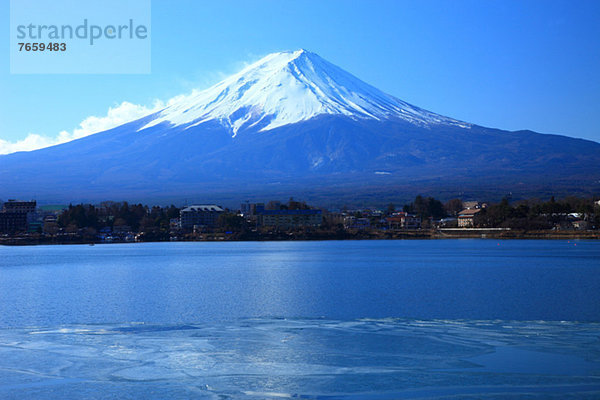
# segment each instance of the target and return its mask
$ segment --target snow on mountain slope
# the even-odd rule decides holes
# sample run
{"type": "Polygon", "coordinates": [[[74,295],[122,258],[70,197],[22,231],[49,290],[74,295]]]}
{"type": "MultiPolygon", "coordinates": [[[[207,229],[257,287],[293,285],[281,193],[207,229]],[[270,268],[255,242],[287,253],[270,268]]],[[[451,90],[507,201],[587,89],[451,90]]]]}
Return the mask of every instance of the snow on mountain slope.
{"type": "Polygon", "coordinates": [[[165,122],[175,125],[185,125],[195,126],[214,119],[231,130],[234,137],[240,129],[252,128],[263,131],[310,119],[318,115],[329,114],[345,115],[354,118],[384,119],[399,118],[419,126],[440,125],[451,125],[469,128],[469,124],[435,114],[411,105],[385,93],[363,82],[349,73],[305,49],[292,52],[273,53],[210,88],[177,98],[167,107],[158,113],[143,129],[165,122]]]}

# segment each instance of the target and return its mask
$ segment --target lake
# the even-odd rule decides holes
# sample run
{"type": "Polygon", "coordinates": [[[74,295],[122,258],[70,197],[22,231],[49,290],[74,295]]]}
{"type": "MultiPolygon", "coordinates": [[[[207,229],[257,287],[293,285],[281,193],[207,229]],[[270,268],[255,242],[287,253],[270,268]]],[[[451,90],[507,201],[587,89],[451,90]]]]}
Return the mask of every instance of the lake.
{"type": "Polygon", "coordinates": [[[600,241],[490,240],[456,240],[156,243],[62,246],[0,247],[0,398],[259,398],[446,398],[454,395],[460,398],[600,398],[600,241]]]}

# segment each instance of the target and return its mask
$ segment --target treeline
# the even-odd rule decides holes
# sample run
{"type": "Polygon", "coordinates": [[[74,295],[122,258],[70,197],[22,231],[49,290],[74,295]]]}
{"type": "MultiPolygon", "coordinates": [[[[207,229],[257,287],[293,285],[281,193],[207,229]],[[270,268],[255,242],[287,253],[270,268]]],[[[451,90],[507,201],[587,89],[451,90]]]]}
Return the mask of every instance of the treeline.
{"type": "MultiPolygon", "coordinates": [[[[600,228],[600,206],[595,203],[596,199],[591,198],[568,197],[558,200],[552,197],[546,201],[535,199],[520,200],[512,202],[506,197],[498,203],[484,202],[479,203],[480,210],[474,218],[474,226],[479,227],[507,227],[515,229],[528,229],[532,230],[545,229],[551,229],[557,227],[568,227],[573,220],[577,219],[587,221],[592,229],[600,228]]],[[[457,217],[466,204],[460,199],[452,199],[444,203],[432,197],[425,197],[418,195],[414,201],[402,207],[402,211],[414,214],[421,218],[423,228],[429,227],[429,222],[451,217],[457,217]]],[[[395,204],[389,204],[386,211],[388,215],[396,211],[395,204]]]]}
{"type": "Polygon", "coordinates": [[[403,206],[403,211],[414,214],[415,214],[421,218],[421,220],[433,219],[437,220],[443,218],[449,214],[444,207],[444,205],[441,201],[436,199],[432,197],[423,197],[418,195],[412,203],[403,206]]]}
{"type": "MultiPolygon", "coordinates": [[[[533,230],[552,229],[558,227],[568,228],[574,220],[585,220],[591,229],[600,229],[600,207],[593,198],[568,197],[557,200],[553,197],[546,201],[536,199],[520,200],[512,202],[507,198],[497,203],[480,203],[481,208],[474,218],[474,226],[479,227],[506,227],[516,229],[533,230]]],[[[92,232],[105,228],[125,230],[133,232],[142,232],[159,237],[168,237],[171,220],[179,217],[181,209],[172,205],[165,207],[130,204],[126,202],[103,202],[96,206],[87,204],[71,205],[59,215],[57,222],[58,226],[68,232],[84,228],[92,232]]],[[[382,214],[386,216],[398,211],[402,211],[417,215],[421,219],[423,228],[429,228],[437,221],[450,217],[457,217],[466,204],[460,199],[454,199],[444,202],[434,198],[418,195],[412,202],[397,209],[394,204],[389,204],[382,214]]],[[[235,212],[228,210],[219,217],[215,228],[225,231],[244,232],[256,225],[249,226],[246,220],[235,212]]],[[[268,209],[281,209],[299,210],[311,208],[304,202],[291,199],[287,203],[273,202],[267,204],[268,209]]],[[[323,228],[335,225],[325,213],[323,228]]],[[[377,227],[376,216],[371,216],[372,227],[377,227]]],[[[355,215],[360,217],[363,213],[356,211],[355,215]]]]}
{"type": "Polygon", "coordinates": [[[557,201],[554,197],[545,202],[537,199],[521,200],[512,204],[505,198],[500,203],[488,205],[475,215],[474,224],[479,227],[505,227],[515,229],[551,229],[555,227],[568,227],[573,219],[586,221],[591,229],[598,229],[600,225],[600,206],[595,203],[593,199],[586,199],[574,197],[568,197],[557,201]]]}
{"type": "Polygon", "coordinates": [[[112,230],[116,227],[128,227],[135,232],[143,230],[145,231],[156,230],[169,231],[170,219],[179,217],[180,209],[172,205],[168,207],[164,207],[154,206],[150,208],[148,206],[140,204],[130,204],[126,202],[105,202],[97,206],[87,204],[71,205],[58,216],[58,225],[62,228],[91,228],[97,230],[108,227],[112,230]]]}

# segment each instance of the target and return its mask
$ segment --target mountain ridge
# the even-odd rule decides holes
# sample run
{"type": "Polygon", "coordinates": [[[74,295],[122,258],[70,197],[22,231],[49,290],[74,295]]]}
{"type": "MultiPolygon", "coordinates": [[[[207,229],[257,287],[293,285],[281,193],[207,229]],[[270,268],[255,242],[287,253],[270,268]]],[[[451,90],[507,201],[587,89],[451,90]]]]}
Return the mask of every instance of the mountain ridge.
{"type": "Polygon", "coordinates": [[[600,143],[527,131],[510,132],[455,120],[413,106],[368,85],[312,53],[298,51],[272,54],[208,89],[180,97],[162,110],[118,127],[70,142],[36,151],[0,156],[0,198],[32,196],[50,201],[97,201],[109,199],[147,200],[196,198],[200,201],[229,201],[232,206],[236,201],[267,196],[303,197],[307,200],[347,203],[359,199],[381,201],[396,197],[443,193],[443,197],[459,197],[463,192],[476,196],[501,196],[511,192],[515,195],[592,194],[600,191],[600,143]],[[297,76],[310,77],[311,83],[298,84],[297,76]],[[309,61],[313,64],[323,63],[324,67],[307,67],[309,61]],[[357,105],[368,113],[350,111],[357,105]],[[359,105],[354,98],[364,99],[359,105]],[[291,73],[299,65],[299,72],[291,73]]]}

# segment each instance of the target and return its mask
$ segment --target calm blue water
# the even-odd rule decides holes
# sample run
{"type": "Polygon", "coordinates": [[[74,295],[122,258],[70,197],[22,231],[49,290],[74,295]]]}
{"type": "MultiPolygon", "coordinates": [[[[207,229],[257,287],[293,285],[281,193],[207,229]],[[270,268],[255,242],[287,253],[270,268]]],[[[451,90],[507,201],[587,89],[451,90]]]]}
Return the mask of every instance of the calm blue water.
{"type": "Polygon", "coordinates": [[[403,241],[168,243],[73,246],[0,247],[0,398],[342,398],[497,398],[600,397],[600,241],[574,241],[413,240],[403,241]]]}

